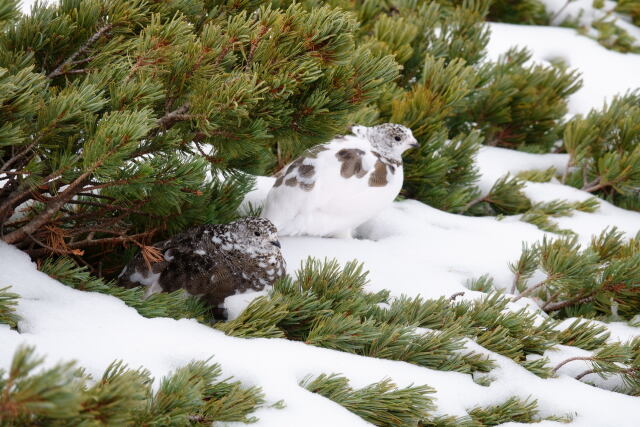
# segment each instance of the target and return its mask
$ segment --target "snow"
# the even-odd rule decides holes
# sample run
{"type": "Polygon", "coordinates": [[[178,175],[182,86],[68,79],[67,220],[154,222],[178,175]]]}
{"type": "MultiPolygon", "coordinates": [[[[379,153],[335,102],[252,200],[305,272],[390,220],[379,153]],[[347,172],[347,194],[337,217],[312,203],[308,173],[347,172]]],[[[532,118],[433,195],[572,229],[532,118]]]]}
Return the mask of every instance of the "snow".
{"type": "Polygon", "coordinates": [[[476,163],[480,171],[479,187],[483,194],[487,194],[495,182],[508,173],[514,176],[519,172],[531,170],[535,170],[544,171],[550,167],[554,167],[558,174],[562,175],[568,166],[569,154],[531,154],[498,147],[483,146],[479,151],[476,157],[476,163]]]}
{"type": "Polygon", "coordinates": [[[578,34],[575,29],[535,26],[529,26],[495,23],[490,24],[492,34],[488,47],[488,59],[493,60],[513,46],[527,47],[532,53],[532,61],[549,65],[553,60],[562,59],[570,68],[579,70],[584,84],[582,88],[570,97],[569,114],[587,114],[591,108],[601,108],[606,100],[610,101],[614,95],[623,94],[628,90],[640,87],[640,55],[625,54],[606,49],[595,41],[578,34]]]}
{"type": "MultiPolygon", "coordinates": [[[[28,14],[30,12],[31,8],[36,1],[37,0],[22,0],[20,4],[20,10],[24,13],[28,14]]],[[[42,0],[41,3],[46,4],[51,4],[51,1],[42,0]]]]}
{"type": "Polygon", "coordinates": [[[253,300],[259,297],[268,295],[268,289],[265,289],[261,291],[250,290],[243,293],[230,296],[225,299],[224,304],[224,309],[228,320],[232,320],[236,319],[253,300]]]}
{"type": "MultiPolygon", "coordinates": [[[[640,229],[640,214],[619,208],[604,200],[599,200],[600,206],[595,215],[577,211],[570,217],[553,218],[562,229],[570,229],[578,233],[579,240],[583,245],[589,243],[591,234],[596,234],[608,227],[616,227],[630,237],[634,236],[640,229]]],[[[586,200],[594,195],[556,182],[554,183],[528,183],[523,192],[534,202],[546,202],[556,199],[562,199],[570,201],[579,201],[586,200]]]]}
{"type": "MultiPolygon", "coordinates": [[[[39,354],[47,354],[46,365],[51,366],[58,360],[78,359],[88,372],[97,376],[115,359],[123,359],[133,367],[144,365],[158,378],[193,359],[202,359],[214,355],[214,361],[221,364],[225,375],[232,375],[246,384],[262,386],[270,405],[283,398],[286,403],[285,409],[262,408],[255,415],[260,418],[258,425],[273,426],[291,425],[322,426],[330,422],[342,426],[366,425],[363,420],[330,401],[300,388],[297,383],[307,375],[336,372],[346,375],[354,387],[361,387],[389,376],[401,388],[413,384],[427,384],[435,388],[439,412],[455,415],[465,415],[465,409],[499,402],[513,395],[538,399],[543,415],[577,413],[574,425],[606,425],[633,426],[628,416],[638,405],[638,399],[593,387],[567,377],[543,380],[530,373],[512,361],[469,342],[467,347],[490,355],[499,365],[489,374],[497,379],[487,388],[476,384],[469,375],[432,370],[400,362],[358,356],[280,339],[242,339],[230,337],[192,320],[152,319],[143,318],[116,298],[70,289],[37,271],[26,255],[8,245],[0,244],[0,282],[13,284],[12,290],[21,295],[17,312],[25,319],[20,324],[20,333],[0,327],[0,342],[4,343],[0,356],[0,367],[7,367],[14,349],[21,343],[35,344],[39,354]],[[610,412],[600,411],[601,407],[611,408],[610,412]]],[[[285,253],[290,255],[291,249],[286,245],[285,253]]]]}
{"type": "Polygon", "coordinates": [[[602,9],[595,9],[593,6],[593,0],[573,0],[569,1],[563,0],[541,0],[547,10],[552,18],[551,25],[559,25],[567,19],[577,19],[579,27],[589,28],[593,22],[605,18],[607,22],[615,21],[617,25],[626,31],[640,43],[640,28],[631,23],[629,17],[618,13],[614,12],[617,2],[609,0],[604,0],[602,9]]]}
{"type": "MultiPolygon", "coordinates": [[[[464,416],[466,408],[497,403],[513,395],[538,399],[542,415],[576,414],[572,426],[607,425],[632,426],[628,414],[639,406],[638,399],[587,385],[568,376],[585,369],[584,362],[572,362],[561,369],[559,378],[542,380],[508,359],[484,349],[470,341],[468,347],[490,355],[499,365],[489,374],[496,379],[488,388],[475,384],[470,375],[432,370],[400,362],[357,356],[280,339],[242,339],[230,337],[192,320],[146,319],[114,297],[70,289],[39,272],[24,253],[0,243],[0,283],[13,285],[12,291],[20,294],[18,313],[24,320],[19,324],[20,333],[4,328],[0,329],[0,367],[7,367],[14,350],[21,343],[35,344],[39,354],[46,354],[49,366],[60,360],[76,359],[96,377],[115,359],[123,359],[133,367],[145,366],[158,378],[193,359],[214,358],[222,367],[225,375],[231,375],[248,384],[262,386],[270,405],[282,399],[287,403],[284,409],[262,408],[255,414],[265,426],[298,425],[365,425],[364,421],[338,405],[299,387],[298,382],[308,375],[337,372],[346,375],[354,387],[361,387],[388,377],[401,387],[411,384],[426,384],[436,388],[438,413],[464,416]]],[[[434,297],[465,291],[465,299],[480,295],[465,288],[464,281],[488,273],[495,277],[497,286],[510,289],[512,277],[506,263],[517,257],[523,241],[536,242],[546,233],[516,218],[468,217],[443,212],[413,200],[405,200],[394,204],[358,230],[359,239],[329,239],[309,237],[288,237],[280,239],[290,273],[308,256],[335,258],[342,262],[358,258],[370,272],[369,291],[388,289],[395,295],[434,297]]],[[[608,226],[617,225],[630,234],[640,230],[640,214],[621,210],[602,201],[602,209],[592,214],[576,215],[563,220],[562,226],[575,229],[584,240],[608,226]]],[[[500,173],[563,165],[562,156],[540,156],[497,149],[483,150],[478,166],[484,177],[492,176],[492,168],[500,169],[500,173]]],[[[572,196],[577,200],[590,195],[555,183],[530,183],[527,189],[531,196],[543,200],[572,196]]],[[[226,301],[226,308],[234,318],[256,295],[236,295],[226,301]]],[[[246,201],[256,205],[263,200],[272,179],[262,177],[246,201]]],[[[548,354],[554,363],[569,357],[591,353],[570,346],[548,354]]],[[[617,322],[612,328],[616,337],[624,340],[640,334],[640,329],[617,322]]],[[[511,306],[512,310],[532,303],[524,298],[511,306]]]]}
{"type": "MultiPolygon", "coordinates": [[[[466,348],[490,355],[498,365],[489,375],[496,380],[487,387],[476,384],[470,375],[432,370],[401,362],[357,356],[280,339],[242,339],[230,337],[193,320],[146,319],[115,297],[73,290],[40,273],[24,253],[0,241],[0,286],[12,285],[11,291],[19,294],[19,333],[0,324],[0,368],[6,369],[16,348],[23,343],[35,345],[38,354],[46,355],[46,366],[53,366],[57,361],[75,359],[96,377],[115,359],[122,359],[132,367],[145,366],[157,379],[194,359],[214,358],[226,374],[247,384],[263,387],[268,405],[256,412],[260,426],[326,425],[347,426],[369,425],[359,417],[325,398],[309,392],[297,385],[307,374],[343,373],[355,388],[390,377],[399,387],[424,383],[434,388],[438,414],[463,415],[472,407],[499,403],[514,395],[537,399],[542,416],[572,414],[572,426],[635,426],[640,399],[582,383],[572,378],[589,367],[584,361],[570,362],[559,370],[559,378],[541,379],[507,358],[487,350],[468,339],[466,348]],[[267,407],[281,399],[286,403],[284,410],[267,407]]],[[[466,289],[465,282],[486,273],[494,277],[496,286],[510,291],[513,278],[507,263],[518,258],[523,242],[534,243],[547,234],[517,217],[467,217],[440,211],[413,200],[397,202],[358,229],[356,240],[303,237],[281,238],[281,245],[291,274],[309,256],[338,259],[342,263],[357,258],[369,272],[368,291],[390,290],[391,294],[434,298],[465,292],[463,298],[472,299],[482,294],[466,289]]],[[[583,113],[600,106],[612,96],[640,86],[640,55],[626,55],[608,50],[572,29],[501,24],[491,24],[490,60],[514,45],[527,46],[533,53],[532,61],[546,63],[559,58],[583,74],[584,87],[570,98],[570,114],[583,113]]],[[[567,155],[558,154],[536,155],[485,146],[477,155],[481,190],[486,193],[496,180],[508,173],[554,167],[562,174],[567,165],[567,155]]],[[[574,230],[583,244],[607,227],[615,226],[630,236],[640,231],[640,213],[627,211],[600,200],[600,208],[594,213],[575,212],[571,217],[555,218],[560,227],[574,230]]],[[[563,185],[556,180],[549,183],[527,183],[524,191],[535,203],[557,199],[584,200],[592,195],[563,185]]],[[[601,323],[611,331],[610,342],[625,341],[640,335],[640,329],[622,322],[601,323]]],[[[243,208],[261,206],[274,179],[258,176],[256,189],[247,196],[243,208]]],[[[231,296],[224,303],[230,317],[236,318],[251,300],[265,292],[231,296]]],[[[587,356],[593,353],[573,347],[561,346],[544,354],[555,364],[573,356],[587,356]]],[[[601,16],[589,6],[590,0],[575,0],[560,14],[576,15],[579,7],[591,12],[583,17],[586,23],[601,16]]],[[[535,303],[526,297],[508,306],[512,311],[524,307],[535,310],[535,303]]],[[[592,375],[587,379],[609,389],[618,384],[616,378],[603,381],[592,375]]],[[[565,0],[544,0],[550,12],[560,10],[565,0]]],[[[32,2],[24,1],[22,7],[26,12],[32,2]]],[[[538,425],[558,425],[550,421],[538,425]]],[[[613,3],[606,0],[605,10],[613,3]]]]}

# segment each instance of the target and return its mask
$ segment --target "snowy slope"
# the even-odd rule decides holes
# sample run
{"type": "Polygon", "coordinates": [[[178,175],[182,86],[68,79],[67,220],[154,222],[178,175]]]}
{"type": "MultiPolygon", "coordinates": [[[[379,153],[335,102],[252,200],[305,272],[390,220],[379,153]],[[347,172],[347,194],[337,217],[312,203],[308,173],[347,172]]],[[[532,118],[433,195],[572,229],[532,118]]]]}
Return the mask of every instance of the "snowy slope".
{"type": "Polygon", "coordinates": [[[619,53],[605,48],[587,37],[580,35],[574,29],[551,27],[490,23],[492,36],[488,46],[488,58],[493,60],[513,46],[527,47],[532,53],[532,60],[541,63],[549,63],[554,60],[560,59],[572,69],[579,69],[584,84],[583,88],[570,97],[569,114],[586,114],[593,108],[601,109],[606,100],[610,100],[614,96],[640,87],[640,55],[619,53]]]}
{"type": "MultiPolygon", "coordinates": [[[[123,359],[132,366],[145,365],[157,378],[193,359],[201,359],[214,355],[214,360],[222,365],[225,374],[232,375],[246,383],[262,386],[271,404],[283,398],[288,406],[281,410],[268,408],[257,411],[261,426],[325,425],[356,426],[365,422],[338,405],[299,387],[296,383],[309,374],[340,372],[350,378],[353,386],[358,387],[389,377],[400,386],[427,384],[435,388],[438,408],[442,413],[463,415],[465,408],[499,402],[514,394],[538,399],[542,415],[577,414],[573,424],[581,426],[612,425],[620,426],[633,425],[628,416],[640,403],[638,399],[586,385],[567,376],[543,380],[506,358],[473,345],[496,360],[499,366],[490,374],[497,379],[488,388],[477,385],[469,375],[430,370],[405,363],[357,356],[278,339],[241,339],[229,337],[191,320],[145,319],[115,298],[72,290],[37,272],[26,255],[2,243],[0,247],[0,283],[13,285],[12,290],[21,295],[18,312],[24,318],[19,333],[0,327],[0,367],[7,367],[14,348],[24,342],[36,345],[38,352],[48,355],[49,365],[61,359],[77,359],[94,375],[100,374],[113,359],[123,359]],[[601,407],[616,408],[603,414],[601,407]]],[[[465,298],[472,298],[474,293],[464,287],[465,280],[486,273],[494,274],[498,286],[509,288],[511,276],[506,265],[519,251],[522,241],[536,242],[545,234],[533,226],[509,217],[505,219],[464,217],[436,210],[418,202],[409,200],[397,203],[360,229],[362,239],[346,240],[301,237],[281,239],[289,267],[294,268],[308,256],[337,258],[343,262],[357,257],[370,271],[369,291],[388,289],[395,295],[406,294],[433,297],[467,291],[465,298]]],[[[601,211],[564,219],[562,226],[576,229],[584,239],[610,225],[615,225],[630,233],[640,231],[640,214],[625,211],[603,202],[601,211]]],[[[540,157],[486,148],[480,157],[480,166],[506,162],[506,156],[520,160],[509,162],[509,170],[545,168],[558,159],[540,162],[540,157]]],[[[531,184],[529,192],[540,199],[559,198],[574,194],[574,198],[589,197],[584,193],[556,184],[531,184]]],[[[270,178],[261,178],[258,189],[249,195],[252,203],[259,203],[268,189],[270,178]]],[[[574,348],[552,355],[555,360],[582,351],[574,348]]],[[[627,327],[626,336],[640,335],[640,328],[627,327]]],[[[567,374],[584,366],[576,364],[567,374]]],[[[513,306],[525,306],[525,298],[513,306]]]]}
{"type": "MultiPolygon", "coordinates": [[[[538,399],[541,416],[573,414],[572,426],[636,426],[640,399],[590,386],[567,376],[585,369],[580,363],[563,366],[559,378],[540,379],[509,359],[470,343],[469,348],[491,355],[498,365],[490,374],[497,379],[486,388],[475,383],[469,375],[432,370],[401,362],[363,357],[279,339],[241,339],[228,336],[192,320],[146,319],[114,297],[73,290],[38,272],[25,254],[0,242],[0,288],[9,285],[20,297],[18,311],[22,319],[17,333],[0,324],[0,368],[7,368],[14,351],[21,343],[35,344],[38,354],[47,355],[47,367],[61,360],[75,359],[96,377],[115,359],[122,359],[133,367],[144,365],[157,378],[194,359],[214,358],[222,367],[225,375],[232,375],[247,385],[262,386],[269,405],[283,399],[286,409],[261,408],[256,414],[260,426],[355,426],[368,424],[339,405],[299,387],[298,382],[308,374],[342,372],[356,388],[389,377],[400,387],[422,383],[434,387],[438,411],[443,414],[462,415],[470,407],[501,402],[513,395],[538,399]]],[[[307,256],[337,258],[341,263],[358,258],[370,272],[368,291],[389,290],[394,295],[437,297],[465,291],[464,299],[480,295],[465,288],[464,281],[488,273],[494,277],[499,288],[510,289],[512,277],[507,264],[519,255],[522,242],[538,242],[546,233],[511,216],[503,219],[466,217],[443,212],[413,200],[398,202],[358,230],[360,239],[346,240],[299,237],[282,239],[283,251],[292,272],[307,256]]],[[[640,56],[614,53],[570,29],[491,24],[493,36],[489,48],[491,59],[515,44],[531,48],[534,60],[542,62],[560,58],[583,73],[586,86],[571,98],[570,113],[584,113],[627,89],[640,87],[640,56]]],[[[480,186],[485,191],[506,172],[554,167],[562,172],[567,160],[565,155],[536,155],[489,147],[481,149],[477,161],[482,175],[480,186]]],[[[640,213],[625,211],[603,201],[599,210],[592,214],[577,212],[574,216],[558,219],[560,227],[575,230],[583,242],[612,224],[630,235],[640,232],[640,213]]],[[[525,192],[535,201],[559,199],[584,200],[591,195],[556,183],[529,183],[525,192]]],[[[640,335],[640,329],[620,323],[608,325],[615,341],[640,335]]],[[[247,202],[261,204],[273,179],[259,177],[257,189],[249,195],[247,202]]],[[[554,363],[570,356],[587,354],[582,350],[568,347],[548,355],[554,363]]],[[[236,314],[248,301],[235,300],[232,308],[236,314]]],[[[525,297],[510,307],[514,309],[528,305],[525,297]]],[[[558,425],[550,421],[539,425],[558,425]]]]}

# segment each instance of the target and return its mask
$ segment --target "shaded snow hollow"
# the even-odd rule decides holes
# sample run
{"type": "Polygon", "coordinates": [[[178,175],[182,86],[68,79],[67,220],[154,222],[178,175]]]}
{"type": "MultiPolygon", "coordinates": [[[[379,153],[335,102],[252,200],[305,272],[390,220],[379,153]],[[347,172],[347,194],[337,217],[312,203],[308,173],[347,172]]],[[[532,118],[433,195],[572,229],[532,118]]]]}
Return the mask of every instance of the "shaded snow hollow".
{"type": "MultiPolygon", "coordinates": [[[[27,256],[11,246],[0,244],[0,282],[19,294],[20,333],[0,325],[0,368],[6,368],[16,347],[21,343],[35,344],[38,353],[47,355],[48,366],[60,360],[76,359],[92,374],[98,377],[113,359],[122,359],[133,367],[144,365],[158,378],[194,359],[213,358],[222,365],[224,374],[234,376],[248,385],[257,385],[263,388],[270,404],[284,398],[286,409],[262,408],[256,414],[263,426],[324,425],[350,426],[365,425],[365,421],[336,404],[297,385],[306,375],[338,372],[348,377],[355,388],[389,377],[401,387],[412,384],[428,384],[436,389],[436,403],[440,413],[460,415],[473,406],[498,403],[513,395],[537,398],[542,416],[573,414],[575,426],[631,426],[637,423],[629,417],[640,407],[640,399],[589,386],[562,374],[574,372],[562,370],[559,378],[542,380],[510,360],[471,343],[469,347],[488,354],[499,364],[490,374],[497,379],[487,388],[474,383],[470,375],[432,370],[401,362],[358,356],[280,339],[235,339],[192,320],[146,319],[117,299],[109,296],[73,290],[38,272],[27,256]]],[[[342,262],[358,258],[370,272],[369,291],[389,289],[394,295],[437,297],[466,290],[465,299],[480,295],[467,290],[463,285],[466,280],[488,272],[495,277],[498,286],[509,288],[512,280],[506,263],[518,257],[522,241],[535,242],[545,233],[515,218],[467,217],[439,211],[416,201],[409,200],[396,203],[358,230],[364,239],[346,240],[303,237],[282,239],[283,251],[292,272],[308,256],[337,258],[342,262]]],[[[593,214],[580,214],[564,219],[561,225],[579,231],[583,239],[613,224],[630,234],[640,230],[640,214],[625,211],[603,202],[601,209],[593,214]]],[[[509,170],[545,168],[552,164],[533,155],[486,148],[479,157],[479,165],[485,177],[502,165],[509,164],[509,170]]],[[[544,200],[568,197],[579,199],[590,195],[558,184],[530,184],[527,190],[534,199],[544,200]]],[[[260,178],[258,188],[247,197],[253,203],[260,203],[269,187],[271,178],[260,178]]],[[[551,356],[555,359],[582,352],[568,346],[551,356]]],[[[624,327],[624,338],[640,334],[640,328],[624,327]]],[[[512,305],[515,310],[527,304],[525,298],[512,305]]],[[[235,301],[235,312],[247,303],[235,301]]]]}

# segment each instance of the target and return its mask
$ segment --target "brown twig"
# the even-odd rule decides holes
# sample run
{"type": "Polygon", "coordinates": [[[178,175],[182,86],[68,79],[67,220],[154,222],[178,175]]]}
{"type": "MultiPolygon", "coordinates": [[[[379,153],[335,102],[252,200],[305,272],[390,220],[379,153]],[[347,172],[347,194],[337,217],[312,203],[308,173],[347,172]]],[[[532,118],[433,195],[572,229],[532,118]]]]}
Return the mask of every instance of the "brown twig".
{"type": "Polygon", "coordinates": [[[30,234],[27,234],[28,237],[37,244],[53,253],[55,253],[65,255],[71,255],[69,254],[77,255],[81,255],[85,252],[79,249],[73,250],[71,250],[57,249],[50,246],[41,241],[30,234]]]}
{"type": "MultiPolygon", "coordinates": [[[[123,243],[134,243],[138,244],[137,239],[149,237],[153,235],[158,229],[153,229],[146,232],[128,236],[121,236],[109,238],[93,239],[89,240],[87,239],[80,241],[67,244],[70,249],[77,249],[100,245],[123,243]]],[[[31,250],[26,251],[33,257],[40,257],[48,254],[49,249],[43,248],[31,250]]]]}
{"type": "MultiPolygon", "coordinates": [[[[595,369],[590,369],[583,372],[574,378],[577,380],[580,380],[587,375],[592,374],[600,372],[599,371],[595,369]]],[[[631,373],[638,372],[638,368],[633,367],[617,372],[613,372],[611,373],[623,375],[631,373]]]]}
{"type": "Polygon", "coordinates": [[[517,285],[520,279],[521,275],[519,271],[517,271],[514,276],[513,284],[511,290],[511,294],[514,294],[517,289],[517,285]]]}
{"type": "Polygon", "coordinates": [[[553,276],[550,276],[546,279],[540,282],[533,286],[526,289],[513,299],[512,302],[516,302],[517,301],[523,297],[530,295],[535,290],[543,286],[549,282],[550,281],[555,279],[556,277],[552,275],[553,276]]]}
{"type": "Polygon", "coordinates": [[[466,293],[462,291],[452,294],[449,298],[449,300],[454,301],[457,297],[462,296],[466,293]]]}
{"type": "Polygon", "coordinates": [[[250,42],[250,49],[244,69],[246,71],[250,69],[253,58],[258,45],[264,36],[270,29],[266,26],[262,26],[256,38],[250,42]]]}
{"type": "Polygon", "coordinates": [[[580,380],[585,376],[589,374],[596,373],[596,370],[594,369],[590,369],[583,372],[574,378],[577,380],[580,380]]]}
{"type": "Polygon", "coordinates": [[[0,205],[0,220],[7,218],[6,211],[32,198],[38,199],[36,191],[39,190],[42,192],[48,190],[48,185],[60,178],[65,169],[61,168],[51,173],[43,179],[43,183],[36,188],[30,187],[19,192],[15,192],[21,189],[18,188],[6,199],[0,205]]]}
{"type": "Polygon", "coordinates": [[[52,79],[58,76],[69,73],[71,71],[64,71],[65,67],[74,65],[81,62],[76,62],[76,59],[79,55],[87,53],[92,45],[98,40],[106,33],[112,29],[113,24],[107,24],[102,27],[95,32],[79,49],[70,56],[53,71],[47,75],[47,78],[52,79]]]}
{"type": "Polygon", "coordinates": [[[192,116],[186,114],[189,110],[189,103],[185,103],[185,104],[175,110],[168,113],[158,120],[157,127],[164,130],[169,129],[174,124],[179,121],[184,120],[189,120],[192,116]]]}
{"type": "Polygon", "coordinates": [[[121,142],[110,150],[83,173],[70,183],[66,189],[56,197],[49,200],[43,212],[36,216],[26,225],[2,237],[5,242],[9,244],[13,244],[25,238],[27,234],[32,233],[45,224],[69,201],[80,191],[86,191],[84,185],[93,173],[97,169],[114,153],[130,140],[124,137],[121,142]]]}
{"type": "Polygon", "coordinates": [[[87,69],[75,69],[73,70],[69,70],[62,73],[63,74],[83,74],[88,72],[89,71],[91,70],[87,69]]]}
{"type": "Polygon", "coordinates": [[[14,192],[14,194],[7,198],[0,206],[0,222],[4,222],[4,220],[12,215],[16,207],[25,202],[31,198],[33,193],[35,193],[35,189],[31,189],[18,193],[14,192]]]}
{"type": "Polygon", "coordinates": [[[561,309],[572,305],[579,304],[592,301],[595,297],[592,295],[587,295],[585,296],[577,297],[569,300],[552,303],[547,302],[542,306],[542,310],[548,312],[557,311],[561,309]]]}
{"type": "Polygon", "coordinates": [[[117,199],[113,197],[100,194],[96,193],[92,193],[80,192],[79,191],[78,196],[92,197],[95,198],[103,199],[111,201],[116,201],[117,199]]]}
{"type": "Polygon", "coordinates": [[[600,177],[597,177],[597,178],[590,182],[583,185],[582,190],[588,192],[592,192],[602,188],[606,186],[608,184],[604,183],[601,183],[601,181],[600,177]]]}
{"type": "Polygon", "coordinates": [[[563,361],[555,367],[552,371],[555,374],[561,367],[570,362],[579,360],[588,361],[592,361],[594,357],[572,357],[563,361]]]}
{"type": "Polygon", "coordinates": [[[486,200],[488,196],[489,195],[484,195],[486,196],[481,196],[474,199],[468,203],[464,206],[463,211],[464,212],[468,211],[470,208],[486,200]]]}
{"type": "Polygon", "coordinates": [[[4,172],[8,170],[11,165],[22,158],[27,154],[35,147],[39,140],[35,140],[30,144],[22,151],[11,158],[6,162],[4,163],[0,169],[0,172],[4,172]]]}
{"type": "MultiPolygon", "coordinates": [[[[573,157],[571,153],[569,153],[569,159],[566,166],[561,179],[561,183],[564,184],[565,184],[568,177],[569,171],[569,170],[573,164],[573,157]]],[[[586,172],[586,167],[584,169],[586,172]]]]}

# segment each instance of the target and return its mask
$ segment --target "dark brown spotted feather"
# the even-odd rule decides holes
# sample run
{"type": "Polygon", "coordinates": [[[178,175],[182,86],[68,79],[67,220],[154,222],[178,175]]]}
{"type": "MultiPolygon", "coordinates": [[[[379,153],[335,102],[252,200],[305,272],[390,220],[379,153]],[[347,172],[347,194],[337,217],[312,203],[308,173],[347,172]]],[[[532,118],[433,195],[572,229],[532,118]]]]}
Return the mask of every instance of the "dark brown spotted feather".
{"type": "Polygon", "coordinates": [[[299,172],[300,176],[304,178],[308,178],[312,177],[315,173],[315,167],[311,165],[303,165],[299,166],[299,172]]]}
{"type": "Polygon", "coordinates": [[[153,280],[153,274],[159,274],[157,281],[162,291],[167,292],[183,289],[189,293],[201,297],[217,308],[227,296],[244,292],[250,289],[261,290],[285,274],[285,262],[280,252],[276,228],[265,218],[246,218],[226,225],[205,225],[192,229],[164,242],[160,242],[154,245],[164,254],[165,261],[153,264],[150,272],[141,255],[135,257],[120,275],[121,284],[128,286],[137,286],[144,280],[153,280]]]}
{"type": "Polygon", "coordinates": [[[290,178],[289,177],[286,181],[285,179],[285,185],[289,186],[294,187],[298,184],[297,178],[295,176],[290,178]]]}
{"type": "Polygon", "coordinates": [[[372,187],[381,187],[385,186],[388,182],[387,177],[387,166],[379,160],[377,160],[374,166],[374,170],[369,177],[368,185],[372,187]]]}
{"type": "Polygon", "coordinates": [[[342,177],[347,178],[354,176],[361,178],[368,172],[363,168],[362,159],[365,154],[365,151],[355,148],[352,149],[342,149],[335,154],[336,158],[341,162],[341,168],[340,172],[342,177]]]}
{"type": "Polygon", "coordinates": [[[296,159],[285,168],[279,171],[274,175],[276,179],[274,183],[274,187],[278,187],[284,184],[285,186],[294,187],[298,186],[305,191],[311,191],[315,185],[315,181],[308,182],[316,173],[315,166],[308,164],[302,164],[307,159],[316,159],[320,153],[329,149],[326,146],[321,144],[310,148],[304,152],[301,156],[296,159]],[[290,176],[289,178],[285,179],[286,176],[290,176]],[[300,180],[296,177],[300,176],[300,180]]]}

